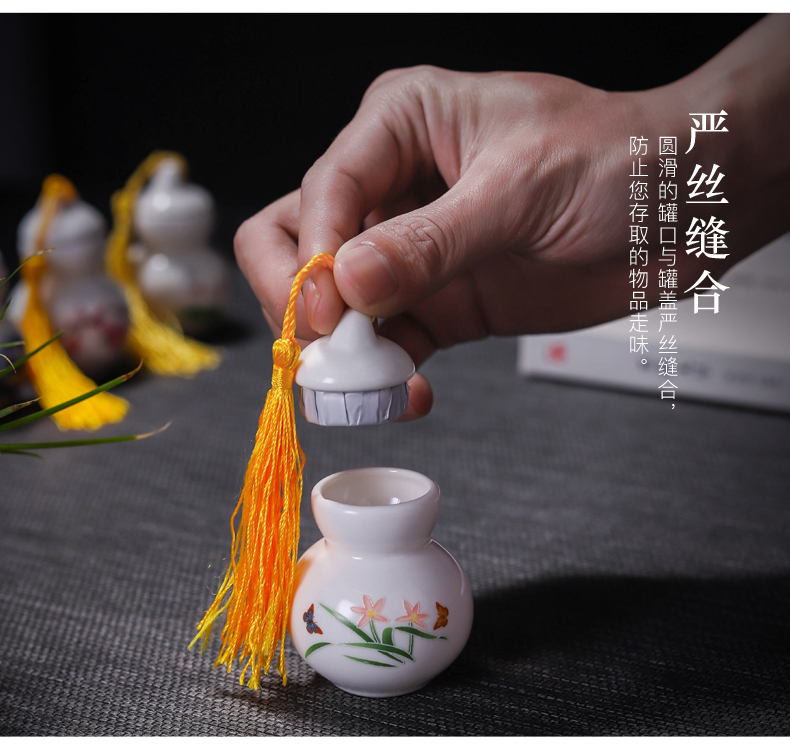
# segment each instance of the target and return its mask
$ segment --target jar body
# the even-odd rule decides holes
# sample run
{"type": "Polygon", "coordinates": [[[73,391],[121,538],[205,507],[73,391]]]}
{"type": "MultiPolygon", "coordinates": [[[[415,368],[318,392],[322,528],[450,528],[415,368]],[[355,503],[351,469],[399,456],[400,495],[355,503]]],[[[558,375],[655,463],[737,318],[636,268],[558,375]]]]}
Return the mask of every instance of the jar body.
{"type": "Polygon", "coordinates": [[[185,251],[160,251],[150,254],[141,261],[138,274],[139,286],[146,300],[157,313],[164,316],[175,315],[186,334],[198,335],[210,332],[220,325],[229,305],[231,290],[231,276],[229,267],[222,257],[206,246],[197,246],[185,251]]]}
{"type": "MultiPolygon", "coordinates": [[[[378,697],[407,694],[422,687],[454,661],[467,641],[472,626],[473,604],[469,581],[460,566],[447,550],[418,530],[420,514],[431,513],[431,507],[389,505],[356,507],[364,515],[360,521],[357,511],[343,511],[343,505],[331,501],[320,508],[316,518],[321,528],[321,511],[329,509],[333,516],[323,522],[331,527],[331,537],[320,540],[305,553],[298,563],[289,629],[292,641],[299,654],[318,672],[343,690],[359,695],[378,697]],[[366,523],[371,521],[382,535],[371,545],[369,531],[355,543],[354,530],[363,530],[366,523]],[[409,536],[408,527],[415,527],[415,535],[409,536]]],[[[375,470],[390,470],[379,468],[338,474],[366,473],[365,481],[375,480],[375,470]]]]}
{"type": "Polygon", "coordinates": [[[129,324],[128,309],[122,292],[118,286],[105,276],[99,274],[54,286],[47,308],[53,330],[62,330],[61,343],[75,364],[87,375],[96,378],[114,369],[123,359],[129,324]]]}
{"type": "MultiPolygon", "coordinates": [[[[41,279],[40,295],[53,330],[63,332],[60,342],[76,366],[89,377],[98,378],[110,372],[124,360],[126,339],[129,327],[129,314],[122,291],[114,282],[105,276],[97,274],[76,278],[65,277],[47,272],[41,279]]],[[[7,317],[17,330],[21,330],[22,321],[28,306],[29,287],[23,279],[14,290],[7,317]]]]}

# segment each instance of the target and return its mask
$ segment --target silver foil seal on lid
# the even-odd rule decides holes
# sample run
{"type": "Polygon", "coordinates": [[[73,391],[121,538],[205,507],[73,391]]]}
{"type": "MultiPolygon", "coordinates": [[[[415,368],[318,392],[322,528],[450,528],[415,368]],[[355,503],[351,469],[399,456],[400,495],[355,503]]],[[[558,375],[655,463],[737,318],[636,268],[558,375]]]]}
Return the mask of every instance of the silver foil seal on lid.
{"type": "Polygon", "coordinates": [[[404,383],[387,389],[369,391],[349,392],[337,392],[317,391],[301,387],[300,396],[300,409],[308,422],[326,426],[342,426],[373,425],[400,418],[406,412],[408,404],[408,384],[404,383]]]}
{"type": "Polygon", "coordinates": [[[408,381],[415,372],[414,364],[408,354],[394,342],[376,335],[370,317],[348,308],[332,334],[315,341],[305,348],[301,355],[295,381],[300,387],[300,409],[308,422],[326,426],[374,425],[400,418],[406,412],[408,404],[408,381]]]}

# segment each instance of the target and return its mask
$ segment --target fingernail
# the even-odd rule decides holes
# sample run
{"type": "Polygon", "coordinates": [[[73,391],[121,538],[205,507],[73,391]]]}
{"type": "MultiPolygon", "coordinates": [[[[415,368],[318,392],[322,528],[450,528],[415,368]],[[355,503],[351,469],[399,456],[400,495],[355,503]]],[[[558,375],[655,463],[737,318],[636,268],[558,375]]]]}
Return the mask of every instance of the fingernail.
{"type": "Polygon", "coordinates": [[[347,284],[353,287],[356,292],[369,304],[384,301],[396,292],[399,284],[398,279],[385,255],[380,252],[373,244],[365,243],[349,248],[343,248],[337,253],[335,272],[339,272],[347,284]]]}
{"type": "Polygon", "coordinates": [[[302,288],[308,320],[308,322],[313,329],[316,329],[315,324],[317,307],[320,301],[320,292],[313,280],[308,278],[304,283],[302,288]]]}

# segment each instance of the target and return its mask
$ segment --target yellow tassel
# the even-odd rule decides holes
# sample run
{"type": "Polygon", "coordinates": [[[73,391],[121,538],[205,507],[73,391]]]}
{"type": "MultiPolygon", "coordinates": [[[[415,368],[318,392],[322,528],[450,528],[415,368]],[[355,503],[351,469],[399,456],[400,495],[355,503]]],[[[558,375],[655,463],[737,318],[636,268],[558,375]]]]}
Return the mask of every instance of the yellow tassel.
{"type": "MultiPolygon", "coordinates": [[[[55,340],[26,361],[26,369],[39,396],[41,406],[46,409],[75,398],[95,388],[96,384],[82,373],[72,361],[58,340],[55,340]]],[[[21,331],[27,352],[34,351],[52,338],[54,334],[46,311],[40,297],[40,282],[46,267],[46,257],[38,253],[23,265],[21,272],[29,290],[28,302],[21,324],[21,331]]],[[[52,415],[53,420],[61,430],[74,429],[95,430],[104,425],[122,420],[129,407],[127,401],[108,393],[101,393],[52,415]]],[[[42,252],[48,230],[60,204],[76,201],[77,196],[73,183],[59,175],[50,175],[44,182],[39,202],[41,217],[36,239],[35,252],[42,252]]]]}
{"type": "Polygon", "coordinates": [[[332,269],[334,259],[330,254],[318,254],[296,274],[286,310],[281,338],[274,342],[272,385],[259,420],[254,449],[248,465],[240,498],[231,519],[232,544],[231,563],[214,601],[197,627],[198,633],[189,648],[202,638],[204,650],[214,622],[223,611],[227,611],[220,652],[214,666],[225,665],[229,673],[236,655],[243,666],[239,681],[242,685],[249,670],[248,687],[255,689],[259,687],[262,669],[267,674],[279,645],[278,671],[286,684],[284,642],[292,598],[299,533],[299,519],[303,482],[302,473],[304,458],[296,433],[292,388],[301,350],[295,338],[297,296],[306,278],[317,264],[332,269]],[[241,518],[235,530],[236,518],[241,508],[241,518]]]}
{"type": "Polygon", "coordinates": [[[142,359],[147,368],[159,375],[191,377],[202,370],[215,368],[221,361],[220,354],[213,348],[185,336],[181,330],[164,322],[155,315],[145,300],[137,283],[135,271],[128,258],[127,253],[131,239],[134,209],[137,198],[144,185],[165,159],[176,159],[186,172],[186,162],[180,154],[169,152],[154,152],[141,164],[128,180],[124,188],[113,195],[112,206],[114,221],[113,231],[108,240],[106,259],[107,272],[120,286],[124,292],[129,310],[130,326],[128,341],[130,349],[142,359]]]}

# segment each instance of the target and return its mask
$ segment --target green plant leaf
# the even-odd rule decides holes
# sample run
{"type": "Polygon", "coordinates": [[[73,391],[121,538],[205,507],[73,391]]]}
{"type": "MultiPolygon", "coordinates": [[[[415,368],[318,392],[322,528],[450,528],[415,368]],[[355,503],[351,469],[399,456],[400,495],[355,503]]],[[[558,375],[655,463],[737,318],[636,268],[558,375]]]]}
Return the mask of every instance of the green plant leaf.
{"type": "Polygon", "coordinates": [[[11,301],[10,299],[5,302],[5,303],[1,312],[0,310],[0,320],[1,322],[4,318],[6,313],[10,305],[11,301]]]}
{"type": "Polygon", "coordinates": [[[392,627],[388,627],[383,630],[382,635],[382,643],[389,645],[393,645],[392,632],[392,627]]]}
{"type": "Polygon", "coordinates": [[[6,424],[0,425],[0,433],[49,416],[116,386],[126,381],[139,371],[142,365],[142,360],[136,368],[132,371],[95,388],[84,394],[65,402],[34,414],[29,415],[6,424]]]}
{"type": "Polygon", "coordinates": [[[410,635],[417,636],[422,638],[431,639],[441,639],[445,640],[448,639],[444,636],[437,636],[426,633],[415,627],[401,626],[397,626],[395,630],[404,632],[410,635]]]}
{"type": "Polygon", "coordinates": [[[26,354],[9,366],[1,370],[0,371],[0,377],[2,377],[13,371],[14,371],[34,355],[60,337],[64,333],[61,331],[55,335],[35,350],[26,354]]]}
{"type": "Polygon", "coordinates": [[[306,660],[306,658],[315,651],[331,644],[331,642],[323,641],[324,642],[319,642],[309,647],[306,651],[304,656],[306,660]]]}
{"type": "Polygon", "coordinates": [[[348,619],[347,618],[321,603],[318,604],[339,621],[352,630],[366,642],[373,642],[373,639],[348,619]]]}
{"type": "Polygon", "coordinates": [[[0,443],[0,452],[17,453],[22,449],[30,450],[81,446],[112,443],[141,440],[160,433],[170,426],[172,422],[170,422],[159,429],[149,433],[134,435],[126,435],[111,437],[93,438],[78,440],[70,440],[33,443],[0,443]]]}
{"type": "MultiPolygon", "coordinates": [[[[8,348],[23,345],[23,341],[11,341],[13,342],[2,343],[0,344],[0,348],[8,348]]],[[[0,317],[1,320],[3,318],[1,317],[0,317]]]]}
{"type": "MultiPolygon", "coordinates": [[[[35,257],[42,255],[51,251],[54,248],[46,248],[31,255],[22,261],[9,275],[2,279],[0,279],[0,290],[11,280],[11,278],[19,272],[24,265],[35,257]]],[[[8,305],[6,304],[6,309],[8,305]]]]}
{"type": "Polygon", "coordinates": [[[377,661],[354,657],[350,655],[344,655],[349,659],[360,662],[366,664],[384,667],[395,667],[394,665],[377,661]]]}
{"type": "Polygon", "coordinates": [[[14,449],[16,450],[9,451],[8,454],[12,454],[19,455],[35,457],[41,459],[42,459],[41,455],[35,453],[20,449],[14,449]]]}
{"type": "Polygon", "coordinates": [[[407,652],[393,645],[388,645],[383,643],[353,642],[347,642],[343,645],[365,648],[370,648],[375,649],[384,654],[390,653],[404,657],[410,660],[414,658],[407,652]]]}
{"type": "Polygon", "coordinates": [[[32,404],[37,402],[39,398],[37,398],[30,401],[18,403],[12,405],[0,410],[0,418],[3,418],[8,415],[32,404]]]}

